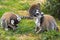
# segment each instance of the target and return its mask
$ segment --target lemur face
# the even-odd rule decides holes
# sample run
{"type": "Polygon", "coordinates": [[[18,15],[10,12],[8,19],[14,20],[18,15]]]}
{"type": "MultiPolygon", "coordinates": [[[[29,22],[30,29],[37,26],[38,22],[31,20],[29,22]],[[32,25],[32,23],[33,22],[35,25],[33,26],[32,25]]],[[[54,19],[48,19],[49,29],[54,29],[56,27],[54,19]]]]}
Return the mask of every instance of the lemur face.
{"type": "Polygon", "coordinates": [[[21,17],[17,15],[16,14],[17,18],[16,19],[12,19],[11,22],[12,25],[17,24],[21,19],[21,17]]]}
{"type": "Polygon", "coordinates": [[[20,22],[21,18],[20,16],[15,14],[11,12],[7,12],[3,14],[1,18],[1,26],[5,29],[10,29],[8,28],[15,30],[16,30],[17,26],[18,28],[17,24],[20,22]]]}
{"type": "Polygon", "coordinates": [[[40,7],[40,3],[36,3],[38,4],[34,4],[30,7],[29,12],[31,17],[36,17],[40,15],[41,14],[40,7]]]}
{"type": "Polygon", "coordinates": [[[34,15],[34,17],[36,17],[40,19],[40,18],[44,16],[44,13],[42,12],[39,11],[41,10],[36,9],[36,11],[34,15]]]}
{"type": "Polygon", "coordinates": [[[36,17],[40,15],[40,12],[37,8],[35,11],[34,17],[36,17]]]}

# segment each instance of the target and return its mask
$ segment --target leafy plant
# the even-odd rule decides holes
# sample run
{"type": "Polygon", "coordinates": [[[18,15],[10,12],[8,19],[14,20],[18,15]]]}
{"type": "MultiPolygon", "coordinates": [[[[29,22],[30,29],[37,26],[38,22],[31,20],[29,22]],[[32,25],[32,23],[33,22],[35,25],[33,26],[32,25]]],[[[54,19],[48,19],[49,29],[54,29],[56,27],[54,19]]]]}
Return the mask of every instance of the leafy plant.
{"type": "Polygon", "coordinates": [[[52,16],[56,17],[60,19],[60,1],[58,0],[46,0],[48,1],[44,4],[43,5],[42,11],[46,13],[47,14],[54,15],[52,16]]]}

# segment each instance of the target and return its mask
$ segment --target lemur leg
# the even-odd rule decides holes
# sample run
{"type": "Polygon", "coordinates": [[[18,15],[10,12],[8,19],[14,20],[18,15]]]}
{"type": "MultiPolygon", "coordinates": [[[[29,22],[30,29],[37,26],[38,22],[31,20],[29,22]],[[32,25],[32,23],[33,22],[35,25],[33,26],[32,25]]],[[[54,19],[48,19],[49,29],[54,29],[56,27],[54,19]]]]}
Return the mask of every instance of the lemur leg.
{"type": "Polygon", "coordinates": [[[9,27],[10,27],[14,30],[16,30],[16,26],[9,24],[8,23],[9,27]]]}
{"type": "Polygon", "coordinates": [[[7,31],[8,31],[8,27],[7,23],[5,19],[3,19],[2,22],[2,27],[7,31]]]}
{"type": "Polygon", "coordinates": [[[35,31],[38,31],[35,33],[39,33],[42,29],[40,26],[40,20],[37,18],[35,22],[36,24],[36,25],[35,31]]]}
{"type": "Polygon", "coordinates": [[[37,25],[35,28],[35,32],[36,32],[40,29],[39,28],[37,25]]]}
{"type": "Polygon", "coordinates": [[[48,23],[50,24],[48,25],[47,26],[47,31],[57,30],[54,28],[56,28],[56,24],[52,21],[48,23]]]}
{"type": "MultiPolygon", "coordinates": [[[[54,26],[54,30],[59,31],[59,30],[57,26],[56,21],[53,21],[54,26]]],[[[52,27],[52,29],[53,29],[53,28],[52,27]]]]}
{"type": "Polygon", "coordinates": [[[52,30],[51,23],[49,24],[50,23],[46,24],[46,27],[47,31],[51,31],[52,30]]]}
{"type": "Polygon", "coordinates": [[[37,27],[40,29],[35,33],[39,34],[37,33],[42,32],[42,27],[37,27]]]}
{"type": "Polygon", "coordinates": [[[35,32],[37,32],[37,25],[35,28],[35,32]]]}

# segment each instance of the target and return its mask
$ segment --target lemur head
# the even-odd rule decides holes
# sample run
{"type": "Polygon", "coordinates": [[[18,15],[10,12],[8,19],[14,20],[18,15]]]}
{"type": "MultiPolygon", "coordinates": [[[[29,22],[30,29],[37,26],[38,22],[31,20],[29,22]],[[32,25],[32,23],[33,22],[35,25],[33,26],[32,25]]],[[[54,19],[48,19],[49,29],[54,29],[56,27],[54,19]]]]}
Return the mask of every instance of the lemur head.
{"type": "Polygon", "coordinates": [[[40,7],[40,3],[36,3],[38,4],[33,4],[30,8],[29,10],[30,16],[35,17],[36,17],[41,14],[40,7]]]}
{"type": "Polygon", "coordinates": [[[21,17],[19,15],[15,14],[16,18],[15,19],[11,19],[11,24],[14,25],[19,23],[21,19],[21,17]]]}

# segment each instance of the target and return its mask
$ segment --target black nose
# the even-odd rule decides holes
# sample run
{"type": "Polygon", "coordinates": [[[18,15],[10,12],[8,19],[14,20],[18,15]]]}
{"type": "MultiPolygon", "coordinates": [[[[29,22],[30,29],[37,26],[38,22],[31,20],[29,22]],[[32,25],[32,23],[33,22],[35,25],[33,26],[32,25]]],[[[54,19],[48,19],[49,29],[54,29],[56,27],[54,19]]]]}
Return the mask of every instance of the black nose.
{"type": "Polygon", "coordinates": [[[37,15],[34,15],[34,17],[37,17],[37,15]]]}

